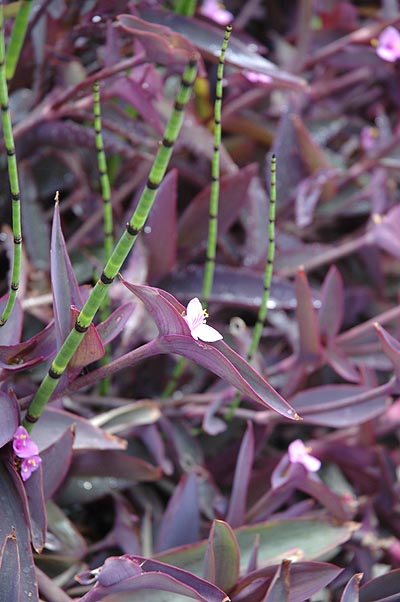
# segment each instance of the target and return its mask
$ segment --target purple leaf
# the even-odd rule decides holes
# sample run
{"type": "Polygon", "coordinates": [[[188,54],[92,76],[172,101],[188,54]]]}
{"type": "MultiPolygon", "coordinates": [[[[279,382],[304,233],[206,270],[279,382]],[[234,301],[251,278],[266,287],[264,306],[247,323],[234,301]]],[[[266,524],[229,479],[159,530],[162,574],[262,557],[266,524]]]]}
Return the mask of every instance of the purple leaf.
{"type": "Polygon", "coordinates": [[[97,325],[96,326],[97,333],[102,342],[103,346],[105,346],[116,338],[123,331],[135,308],[135,303],[129,302],[120,306],[105,320],[97,325]]]}
{"type": "Polygon", "coordinates": [[[391,335],[379,324],[375,322],[374,327],[379,337],[383,350],[385,354],[390,360],[393,365],[396,376],[400,378],[400,343],[391,335]]]}
{"type": "Polygon", "coordinates": [[[228,592],[233,588],[237,581],[239,574],[240,556],[239,549],[235,535],[229,524],[219,520],[213,522],[210,532],[205,558],[205,563],[204,578],[218,586],[224,591],[228,592]]]}
{"type": "Polygon", "coordinates": [[[9,535],[4,538],[0,552],[0,565],[1,587],[1,595],[4,601],[13,601],[18,602],[21,600],[20,595],[20,580],[16,577],[20,574],[21,570],[18,547],[16,539],[16,535],[14,527],[13,527],[9,535]]]}
{"type": "Polygon", "coordinates": [[[0,448],[2,447],[11,440],[19,424],[19,408],[18,403],[15,397],[12,393],[8,394],[0,391],[0,413],[1,417],[0,426],[0,448]]]}
{"type": "Polygon", "coordinates": [[[192,543],[199,539],[200,525],[200,514],[198,502],[198,493],[197,478],[196,473],[192,472],[181,479],[169,501],[168,505],[162,519],[156,545],[156,551],[160,552],[175,546],[192,543]]]}
{"type": "Polygon", "coordinates": [[[400,257],[400,206],[394,206],[380,221],[376,221],[370,232],[377,245],[391,255],[398,258],[400,257]]]}
{"type": "Polygon", "coordinates": [[[345,354],[341,349],[332,342],[329,346],[323,349],[323,355],[325,360],[333,369],[336,373],[344,379],[350,382],[360,382],[361,375],[354,364],[345,354]]]}
{"type": "Polygon", "coordinates": [[[47,359],[53,355],[56,349],[56,337],[53,321],[44,329],[26,341],[18,344],[0,346],[0,367],[10,372],[16,372],[24,369],[29,366],[32,366],[47,359]]]}
{"type": "Polygon", "coordinates": [[[303,269],[300,267],[297,272],[295,282],[297,302],[297,306],[296,313],[299,330],[299,354],[302,360],[306,362],[315,360],[320,357],[321,352],[321,348],[319,340],[319,333],[317,319],[313,305],[313,301],[307,277],[303,269]]]}
{"type": "Polygon", "coordinates": [[[400,589],[399,590],[400,578],[400,569],[397,568],[375,578],[369,581],[364,585],[360,589],[359,597],[361,602],[397,602],[400,589]]]}
{"type": "Polygon", "coordinates": [[[335,335],[339,332],[342,323],[344,303],[344,292],[343,281],[339,271],[335,266],[331,266],[327,275],[324,280],[321,292],[321,307],[318,314],[318,321],[320,337],[326,340],[333,339],[335,335]]]}
{"type": "MultiPolygon", "coordinates": [[[[226,594],[211,584],[188,572],[155,560],[148,560],[142,557],[127,555],[125,556],[108,558],[101,569],[96,584],[86,595],[81,598],[81,602],[98,602],[104,598],[113,597],[118,593],[129,593],[129,602],[149,602],[154,599],[154,591],[170,592],[203,602],[227,602],[226,594]]],[[[84,583],[88,583],[92,572],[88,571],[78,576],[78,580],[84,583]]],[[[165,600],[173,601],[173,597],[165,596],[165,600]]]]}
{"type": "Polygon", "coordinates": [[[346,585],[339,602],[359,602],[359,584],[363,576],[362,572],[352,576],[346,585]]]}
{"type": "MultiPolygon", "coordinates": [[[[236,173],[223,176],[220,181],[220,189],[218,215],[218,237],[224,235],[237,218],[240,211],[246,201],[249,187],[259,168],[256,164],[250,164],[236,173]]],[[[206,244],[208,233],[210,190],[209,184],[192,201],[180,217],[178,227],[178,244],[180,252],[180,258],[183,252],[191,256],[198,251],[198,247],[206,244]]]]}
{"type": "Polygon", "coordinates": [[[34,471],[24,484],[29,506],[30,514],[31,530],[32,544],[36,552],[40,553],[44,546],[46,538],[46,530],[47,524],[43,486],[43,474],[42,467],[39,466],[38,470],[34,471]]]}
{"type": "Polygon", "coordinates": [[[198,55],[196,48],[189,42],[187,38],[173,31],[164,25],[157,25],[128,14],[122,14],[117,17],[117,21],[122,29],[131,34],[140,41],[146,52],[146,61],[162,64],[167,66],[184,65],[194,56],[198,55]]]}
{"type": "Polygon", "coordinates": [[[376,394],[368,388],[356,385],[339,384],[337,385],[325,385],[301,391],[291,398],[292,404],[302,415],[306,423],[315,424],[337,428],[361,424],[382,413],[387,407],[390,401],[387,396],[376,394]]]}
{"type": "Polygon", "coordinates": [[[51,407],[46,407],[39,420],[35,425],[32,431],[32,436],[38,445],[40,450],[46,449],[60,438],[72,424],[76,429],[76,433],[73,445],[74,449],[95,449],[102,450],[107,449],[111,450],[122,449],[126,448],[126,442],[114,436],[109,434],[94,426],[87,420],[83,418],[65,411],[51,407]]]}
{"type": "MultiPolygon", "coordinates": [[[[16,571],[12,578],[18,583],[20,595],[18,602],[38,602],[38,596],[29,530],[30,526],[28,504],[24,487],[20,478],[10,460],[4,458],[0,465],[0,488],[2,499],[0,506],[0,541],[2,542],[14,528],[20,566],[22,570],[16,571]]],[[[15,553],[13,557],[15,560],[15,553]]]]}
{"type": "MultiPolygon", "coordinates": [[[[83,367],[100,359],[104,356],[105,352],[103,344],[95,326],[93,323],[91,323],[84,337],[79,344],[75,352],[68,365],[70,377],[80,372],[83,367]]],[[[71,306],[70,311],[70,330],[72,329],[80,312],[76,307],[71,306]]]]}
{"type": "Polygon", "coordinates": [[[252,423],[248,422],[246,431],[242,441],[235,469],[234,479],[226,521],[233,527],[237,527],[243,524],[245,520],[246,503],[250,479],[253,466],[254,452],[254,433],[252,423]]]}
{"type": "Polygon", "coordinates": [[[157,203],[154,203],[146,223],[146,227],[143,235],[146,247],[149,257],[149,280],[156,280],[170,273],[176,264],[177,256],[177,187],[178,173],[176,169],[173,169],[167,173],[160,186],[157,193],[157,203]]]}
{"type": "Polygon", "coordinates": [[[211,345],[196,341],[190,335],[190,330],[182,315],[186,310],[174,297],[165,291],[151,287],[131,284],[121,278],[124,285],[142,300],[155,321],[161,335],[165,335],[154,341],[148,351],[148,356],[160,353],[177,353],[185,356],[213,372],[237,388],[241,393],[291,419],[296,421],[299,417],[290,405],[242,358],[221,340],[211,345]]]}
{"type": "MultiPolygon", "coordinates": [[[[155,23],[161,23],[168,26],[172,30],[178,32],[187,38],[209,57],[218,60],[220,52],[221,40],[221,28],[199,20],[193,17],[188,17],[164,10],[147,8],[139,8],[138,12],[142,18],[155,23]]],[[[304,80],[280,69],[274,64],[256,52],[252,50],[251,46],[231,36],[230,42],[226,52],[225,59],[226,63],[235,65],[242,69],[245,69],[270,76],[279,85],[295,89],[304,88],[305,84],[304,80]]]]}
{"type": "MultiPolygon", "coordinates": [[[[289,602],[290,582],[290,577],[291,561],[283,559],[272,580],[265,598],[265,602],[289,602]]],[[[297,602],[301,601],[297,599],[297,602]]]]}
{"type": "Polygon", "coordinates": [[[75,427],[72,425],[66,429],[64,433],[59,436],[58,439],[41,452],[44,496],[46,500],[50,499],[64,480],[70,468],[72,457],[72,450],[75,434],[75,427]]]}
{"type": "Polygon", "coordinates": [[[59,204],[57,201],[54,210],[51,241],[50,255],[51,259],[50,263],[53,298],[53,304],[58,346],[63,342],[71,330],[70,313],[70,307],[74,306],[80,309],[82,306],[82,300],[77,280],[70,261],[61,227],[59,204]]]}

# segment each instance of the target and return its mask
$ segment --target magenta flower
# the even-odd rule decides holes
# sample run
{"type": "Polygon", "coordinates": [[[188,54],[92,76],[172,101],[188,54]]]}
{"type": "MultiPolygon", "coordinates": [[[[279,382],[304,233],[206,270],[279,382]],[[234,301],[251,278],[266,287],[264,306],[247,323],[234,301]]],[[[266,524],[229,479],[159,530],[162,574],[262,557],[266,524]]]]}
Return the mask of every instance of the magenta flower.
{"type": "Polygon", "coordinates": [[[216,0],[204,0],[200,9],[200,13],[221,25],[226,25],[230,23],[233,19],[233,14],[226,10],[224,8],[222,4],[216,0]]]}
{"type": "Polygon", "coordinates": [[[398,30],[392,26],[387,26],[381,33],[378,39],[376,47],[376,52],[379,57],[384,60],[390,62],[395,62],[400,56],[400,34],[398,30]]]}
{"type": "Polygon", "coordinates": [[[316,472],[320,469],[321,465],[321,461],[315,457],[309,454],[310,449],[305,447],[304,443],[299,439],[298,439],[289,444],[288,451],[288,455],[290,463],[299,463],[303,465],[308,471],[312,472],[316,472]]]}
{"type": "Polygon", "coordinates": [[[37,456],[39,452],[37,444],[31,439],[27,431],[23,426],[19,426],[16,431],[13,438],[13,448],[16,455],[20,458],[29,458],[33,456],[37,456]]]}
{"type": "Polygon", "coordinates": [[[250,82],[255,83],[261,83],[268,84],[272,82],[272,78],[266,74],[260,73],[253,71],[244,70],[242,73],[250,82]]]}
{"type": "Polygon", "coordinates": [[[30,478],[31,474],[38,469],[40,464],[41,464],[42,460],[39,455],[35,455],[28,458],[23,459],[21,464],[20,471],[22,480],[25,481],[30,478]]]}
{"type": "Polygon", "coordinates": [[[205,309],[204,311],[198,298],[194,298],[189,302],[187,307],[186,316],[183,316],[189,327],[192,337],[196,340],[200,339],[205,342],[214,342],[222,339],[223,337],[217,330],[207,325],[206,324],[206,317],[209,317],[205,309]]]}

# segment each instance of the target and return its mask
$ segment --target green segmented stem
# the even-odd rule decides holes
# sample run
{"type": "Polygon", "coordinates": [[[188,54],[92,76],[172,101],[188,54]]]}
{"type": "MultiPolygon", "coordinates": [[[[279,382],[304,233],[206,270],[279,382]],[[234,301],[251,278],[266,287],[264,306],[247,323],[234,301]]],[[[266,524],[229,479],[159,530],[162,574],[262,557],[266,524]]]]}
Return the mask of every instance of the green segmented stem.
{"type": "Polygon", "coordinates": [[[25,427],[30,430],[39,417],[51,395],[56,387],[58,380],[63,373],[90,325],[106,294],[108,288],[115,278],[121,268],[148,216],[156,196],[159,187],[166,172],[172,152],[174,143],[179,133],[183,120],[183,111],[190,98],[191,91],[197,72],[197,59],[193,58],[186,67],[182,78],[181,86],[174,104],[173,110],[166,128],[165,133],[149,175],[146,186],[141,196],[137,207],[130,220],[126,225],[126,229],[116,245],[100,277],[76,320],[74,327],[67,337],[52,363],[49,369],[28,409],[24,422],[25,427]]]}
{"type": "Polygon", "coordinates": [[[106,261],[110,258],[113,248],[113,219],[111,201],[111,193],[103,142],[102,129],[100,99],[99,82],[95,80],[93,87],[93,91],[94,107],[93,105],[94,119],[95,137],[101,188],[103,201],[104,223],[104,248],[106,261]]]}
{"type": "Polygon", "coordinates": [[[11,195],[12,209],[12,225],[14,245],[13,259],[11,273],[10,291],[6,305],[0,318],[0,327],[5,324],[14,306],[19,286],[19,282],[22,252],[22,238],[21,223],[20,194],[16,156],[9,105],[8,88],[7,84],[5,54],[4,23],[3,4],[0,0],[0,97],[1,115],[8,165],[8,172],[11,195]]]}
{"type": "MultiPolygon", "coordinates": [[[[249,347],[246,358],[248,362],[251,362],[258,347],[268,310],[268,303],[272,278],[274,256],[275,254],[275,230],[276,208],[276,156],[273,154],[271,158],[270,173],[270,192],[268,236],[269,240],[267,256],[263,285],[263,291],[261,303],[256,322],[253,331],[252,340],[249,347]]],[[[241,397],[238,392],[233,399],[227,414],[226,418],[231,419],[235,411],[240,404],[241,397]]]]}
{"type": "Polygon", "coordinates": [[[22,0],[19,10],[15,19],[7,50],[6,59],[6,76],[7,80],[11,80],[14,74],[22,48],[24,42],[29,20],[29,16],[32,4],[32,0],[22,0]]]}
{"type": "Polygon", "coordinates": [[[220,156],[221,134],[221,117],[223,86],[223,79],[225,55],[232,29],[232,27],[228,25],[225,30],[224,38],[221,49],[217,72],[216,91],[216,96],[214,110],[214,118],[215,122],[214,131],[214,144],[211,168],[211,183],[209,213],[209,224],[206,262],[203,283],[202,298],[205,305],[207,304],[212,289],[214,277],[218,226],[218,211],[220,184],[220,156]]]}
{"type": "MultiPolygon", "coordinates": [[[[203,280],[202,296],[203,306],[207,304],[212,289],[214,277],[217,240],[218,222],[218,216],[220,161],[221,127],[221,117],[223,86],[223,79],[225,55],[232,29],[232,26],[227,26],[222,44],[217,72],[216,93],[216,97],[214,107],[214,144],[211,168],[211,182],[209,212],[209,221],[206,262],[203,280]]],[[[186,359],[182,357],[176,363],[170,379],[162,393],[162,398],[169,397],[174,391],[187,363],[186,359]]]]}

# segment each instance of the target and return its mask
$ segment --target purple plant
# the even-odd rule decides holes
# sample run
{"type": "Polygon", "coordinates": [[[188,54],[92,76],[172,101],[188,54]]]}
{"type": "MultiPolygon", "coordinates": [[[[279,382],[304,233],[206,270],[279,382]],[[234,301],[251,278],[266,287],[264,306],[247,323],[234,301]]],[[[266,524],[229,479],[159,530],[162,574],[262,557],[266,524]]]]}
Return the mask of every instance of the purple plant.
{"type": "Polygon", "coordinates": [[[2,215],[0,314],[8,313],[10,284],[17,301],[0,332],[0,597],[7,602],[136,601],[307,602],[381,602],[400,599],[399,430],[400,389],[398,148],[400,143],[398,73],[400,15],[395,2],[381,2],[377,12],[362,2],[311,3],[213,2],[49,2],[42,0],[29,17],[29,2],[1,4],[0,55],[3,37],[7,52],[0,65],[3,125],[0,156],[17,158],[19,181],[11,159],[0,174],[2,215]],[[173,141],[167,136],[158,146],[173,106],[178,77],[195,56],[199,72],[166,177],[148,176],[157,149],[168,152],[173,141]],[[216,77],[222,107],[218,220],[209,207],[211,163],[215,169],[213,102],[216,77]],[[112,285],[104,267],[104,237],[138,237],[112,285]],[[103,226],[103,204],[95,145],[106,155],[114,226],[103,226]],[[207,301],[202,296],[209,224],[214,224],[217,247],[213,286],[207,301]],[[30,424],[26,414],[46,374],[58,382],[36,424],[30,424]],[[110,284],[110,296],[92,321],[78,321],[95,283],[110,284]],[[158,195],[139,235],[130,222],[146,185],[158,195]],[[275,256],[266,323],[259,319],[266,261],[275,242],[275,256]],[[63,372],[56,358],[72,328],[85,334],[63,372]],[[269,157],[277,157],[275,231],[269,227],[269,157]],[[92,123],[92,84],[97,79],[101,93],[102,145],[92,123]],[[225,22],[234,27],[226,52],[224,78],[216,72],[225,22]],[[15,228],[18,180],[20,185],[23,245],[15,228]],[[256,324],[263,335],[250,363],[246,359],[256,324]],[[16,279],[13,257],[22,250],[22,270],[16,279]],[[10,104],[14,146],[5,114],[10,104]],[[188,359],[180,373],[175,366],[178,356],[188,359]]]}

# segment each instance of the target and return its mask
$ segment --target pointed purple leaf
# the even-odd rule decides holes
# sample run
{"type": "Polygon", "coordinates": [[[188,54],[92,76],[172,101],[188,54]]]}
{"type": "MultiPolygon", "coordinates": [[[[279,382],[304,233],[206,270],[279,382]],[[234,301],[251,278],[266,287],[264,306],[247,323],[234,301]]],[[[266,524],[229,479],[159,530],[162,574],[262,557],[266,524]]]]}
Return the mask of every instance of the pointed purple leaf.
{"type": "Polygon", "coordinates": [[[341,349],[332,342],[328,347],[323,350],[323,355],[326,361],[333,369],[337,374],[347,381],[356,383],[360,382],[361,375],[355,365],[345,354],[341,349]]]}
{"type": "Polygon", "coordinates": [[[398,258],[400,257],[400,206],[395,206],[380,220],[376,222],[372,228],[371,233],[377,245],[391,255],[398,258]]]}
{"type": "MultiPolygon", "coordinates": [[[[98,333],[95,325],[91,323],[84,337],[79,344],[75,352],[68,365],[68,368],[71,375],[74,374],[79,373],[83,367],[100,359],[104,356],[105,352],[104,346],[98,333]]],[[[73,328],[79,314],[79,310],[73,306],[70,309],[70,330],[73,328]]]]}
{"type": "Polygon", "coordinates": [[[250,479],[253,466],[254,452],[254,433],[252,423],[248,422],[246,431],[241,444],[238,458],[236,464],[232,492],[230,498],[229,509],[225,520],[233,527],[237,527],[243,524],[245,520],[246,503],[250,479]]]}
{"type": "MultiPolygon", "coordinates": [[[[265,598],[265,602],[289,602],[290,582],[290,577],[291,561],[284,559],[278,568],[272,580],[265,598]]],[[[300,602],[299,598],[297,602],[300,602]]]]}
{"type": "Polygon", "coordinates": [[[1,417],[0,426],[0,448],[11,440],[19,424],[19,408],[18,403],[15,397],[12,393],[8,394],[0,391],[0,413],[1,417]]]}
{"type": "Polygon", "coordinates": [[[313,300],[307,277],[304,269],[300,267],[297,272],[295,282],[297,302],[296,314],[299,331],[299,354],[301,359],[306,362],[315,360],[320,357],[321,351],[320,341],[317,318],[314,308],[313,300]]]}
{"type": "Polygon", "coordinates": [[[367,582],[367,583],[360,588],[359,597],[361,602],[397,602],[399,597],[400,572],[400,568],[396,568],[367,582]]]}
{"type": "Polygon", "coordinates": [[[167,507],[162,519],[156,546],[156,552],[161,552],[172,547],[192,543],[199,539],[200,527],[200,512],[198,502],[198,493],[197,478],[195,473],[191,472],[183,477],[179,483],[170,499],[167,507]]]}
{"type": "Polygon", "coordinates": [[[339,602],[359,602],[359,584],[363,576],[362,572],[357,574],[353,575],[346,585],[339,602]]]}
{"type": "Polygon", "coordinates": [[[396,376],[400,378],[400,342],[391,335],[379,324],[375,322],[374,326],[377,333],[379,337],[383,350],[385,354],[390,360],[393,365],[396,376]]]}
{"type": "Polygon", "coordinates": [[[185,356],[213,372],[237,388],[240,392],[263,405],[273,409],[287,418],[296,420],[300,418],[290,405],[247,362],[222,341],[210,345],[196,340],[190,334],[190,330],[182,315],[186,309],[170,294],[157,288],[140,285],[134,285],[120,278],[124,285],[142,300],[155,321],[161,336],[149,349],[148,355],[153,355],[157,353],[177,353],[185,356]]]}
{"type": "Polygon", "coordinates": [[[24,484],[29,506],[31,523],[31,530],[32,544],[36,552],[40,553],[44,546],[46,538],[47,518],[46,519],[45,501],[43,487],[43,472],[41,464],[38,469],[34,471],[24,484]]]}
{"type": "Polygon", "coordinates": [[[59,204],[57,201],[54,210],[51,241],[51,258],[50,263],[53,298],[53,304],[58,344],[62,343],[69,333],[71,329],[70,318],[70,307],[75,306],[80,309],[82,306],[82,300],[77,280],[70,261],[61,227],[59,204]]]}
{"type": "Polygon", "coordinates": [[[344,304],[344,290],[343,281],[340,273],[335,266],[331,266],[328,273],[325,278],[321,292],[321,306],[318,315],[318,321],[320,337],[326,340],[332,339],[339,331],[342,323],[344,304]]]}

